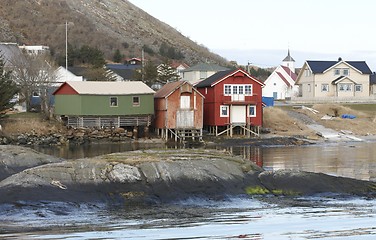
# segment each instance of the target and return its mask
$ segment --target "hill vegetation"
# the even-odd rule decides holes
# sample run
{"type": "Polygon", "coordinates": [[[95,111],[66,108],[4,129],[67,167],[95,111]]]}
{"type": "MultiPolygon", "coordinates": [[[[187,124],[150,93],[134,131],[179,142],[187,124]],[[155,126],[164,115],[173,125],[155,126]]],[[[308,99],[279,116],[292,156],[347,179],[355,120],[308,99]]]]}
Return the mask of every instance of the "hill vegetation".
{"type": "Polygon", "coordinates": [[[125,58],[140,57],[143,48],[146,60],[161,61],[166,58],[179,60],[183,60],[189,64],[205,61],[208,61],[227,66],[227,60],[211,52],[205,46],[200,45],[186,37],[173,28],[146,13],[129,2],[124,0],[33,0],[16,1],[12,0],[2,0],[0,11],[0,42],[16,42],[21,45],[48,45],[55,59],[60,59],[65,56],[65,36],[66,24],[68,31],[68,42],[74,48],[80,48],[86,46],[100,49],[104,54],[106,59],[113,59],[115,52],[125,58]]]}

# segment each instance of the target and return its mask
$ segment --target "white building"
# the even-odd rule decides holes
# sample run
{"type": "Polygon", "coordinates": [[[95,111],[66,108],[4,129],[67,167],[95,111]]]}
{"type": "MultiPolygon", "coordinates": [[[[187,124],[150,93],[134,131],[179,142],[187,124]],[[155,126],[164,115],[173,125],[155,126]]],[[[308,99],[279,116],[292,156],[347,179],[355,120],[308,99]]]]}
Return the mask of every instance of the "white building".
{"type": "Polygon", "coordinates": [[[32,54],[36,54],[34,55],[45,53],[49,53],[49,48],[50,47],[41,45],[29,46],[23,45],[18,47],[23,51],[26,51],[27,53],[31,55],[32,54]]]}
{"type": "Polygon", "coordinates": [[[288,49],[288,54],[282,62],[282,64],[276,68],[270,76],[266,79],[264,83],[265,85],[263,89],[263,97],[272,97],[276,100],[281,100],[288,99],[298,94],[298,86],[295,86],[295,82],[297,78],[297,76],[295,72],[295,68],[294,64],[295,60],[290,56],[290,52],[288,49]]]}

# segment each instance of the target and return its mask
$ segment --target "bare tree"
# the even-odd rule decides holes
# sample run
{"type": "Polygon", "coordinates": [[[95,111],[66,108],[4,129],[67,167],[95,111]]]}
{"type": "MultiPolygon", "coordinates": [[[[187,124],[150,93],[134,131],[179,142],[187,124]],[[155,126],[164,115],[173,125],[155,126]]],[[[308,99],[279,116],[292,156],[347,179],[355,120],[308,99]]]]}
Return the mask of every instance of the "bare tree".
{"type": "Polygon", "coordinates": [[[46,116],[50,116],[50,93],[52,86],[56,81],[56,77],[55,72],[56,67],[48,54],[29,54],[22,52],[14,56],[9,60],[13,67],[12,75],[13,79],[19,87],[20,91],[20,102],[26,102],[26,110],[29,111],[32,109],[31,100],[33,95],[37,94],[40,98],[40,104],[41,110],[46,116]]]}

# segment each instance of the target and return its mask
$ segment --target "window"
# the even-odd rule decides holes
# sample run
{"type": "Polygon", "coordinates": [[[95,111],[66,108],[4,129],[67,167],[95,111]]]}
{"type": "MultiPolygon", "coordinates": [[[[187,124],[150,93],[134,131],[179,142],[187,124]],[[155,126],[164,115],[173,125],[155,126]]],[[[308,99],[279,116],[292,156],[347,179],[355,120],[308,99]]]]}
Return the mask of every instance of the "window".
{"type": "Polygon", "coordinates": [[[232,90],[232,94],[238,94],[238,86],[236,85],[231,86],[233,87],[232,90]]]}
{"type": "Polygon", "coordinates": [[[348,76],[349,74],[349,69],[343,69],[343,74],[344,76],[348,76]]]}
{"type": "Polygon", "coordinates": [[[345,91],[343,92],[352,91],[352,84],[346,83],[341,83],[343,84],[339,84],[339,91],[345,91]]]}
{"type": "Polygon", "coordinates": [[[252,85],[238,84],[228,84],[224,85],[224,94],[225,96],[241,94],[239,95],[247,95],[251,96],[252,94],[252,85]]]}
{"type": "Polygon", "coordinates": [[[180,99],[180,108],[183,109],[189,109],[190,107],[190,96],[181,96],[180,99]]]}
{"type": "Polygon", "coordinates": [[[340,75],[340,69],[334,69],[334,75],[340,75]]]}
{"type": "Polygon", "coordinates": [[[254,105],[250,105],[249,108],[249,116],[251,117],[255,117],[256,115],[256,106],[254,105]]]}
{"type": "Polygon", "coordinates": [[[252,85],[245,85],[245,95],[252,95],[252,85]]]}
{"type": "Polygon", "coordinates": [[[322,84],[321,87],[321,91],[324,92],[328,92],[329,90],[329,85],[327,84],[322,84]]]}
{"type": "Polygon", "coordinates": [[[117,107],[118,105],[118,98],[116,97],[110,97],[110,107],[117,107]]]}
{"type": "Polygon", "coordinates": [[[307,68],[307,70],[306,68],[304,72],[306,77],[309,77],[311,74],[310,70],[307,68]]]}
{"type": "Polygon", "coordinates": [[[307,84],[307,91],[310,92],[311,92],[311,84],[307,84]]]}
{"type": "Polygon", "coordinates": [[[362,92],[362,84],[356,84],[355,87],[355,92],[362,92]]]}
{"type": "Polygon", "coordinates": [[[220,108],[220,117],[228,117],[229,115],[229,106],[225,105],[221,105],[220,108]]]}
{"type": "Polygon", "coordinates": [[[135,106],[140,106],[140,100],[138,96],[134,96],[132,102],[134,107],[135,106]]]}
{"type": "Polygon", "coordinates": [[[239,85],[238,88],[238,93],[240,94],[244,94],[244,86],[243,85],[239,85]]]}
{"type": "Polygon", "coordinates": [[[231,93],[231,85],[224,85],[224,95],[230,95],[231,93]]]}
{"type": "Polygon", "coordinates": [[[33,92],[32,95],[32,97],[39,97],[40,95],[40,93],[38,92],[33,92]]]}

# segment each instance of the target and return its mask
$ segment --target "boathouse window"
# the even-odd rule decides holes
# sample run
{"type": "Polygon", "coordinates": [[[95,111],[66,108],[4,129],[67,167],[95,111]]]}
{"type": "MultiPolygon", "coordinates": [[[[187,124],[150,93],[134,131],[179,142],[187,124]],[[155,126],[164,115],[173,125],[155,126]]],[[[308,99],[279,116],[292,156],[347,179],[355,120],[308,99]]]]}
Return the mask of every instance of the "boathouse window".
{"type": "Polygon", "coordinates": [[[180,108],[183,109],[189,109],[190,107],[190,96],[181,96],[180,99],[180,108]]]}
{"type": "Polygon", "coordinates": [[[228,117],[229,115],[229,106],[225,105],[221,105],[220,108],[220,117],[228,117]]]}
{"type": "Polygon", "coordinates": [[[256,106],[254,105],[250,105],[249,108],[249,116],[251,117],[255,117],[256,115],[256,106]]]}
{"type": "Polygon", "coordinates": [[[252,85],[245,85],[245,95],[247,95],[251,96],[252,94],[252,85]]]}
{"type": "Polygon", "coordinates": [[[118,98],[116,97],[110,97],[110,107],[117,107],[118,105],[118,98]]]}
{"type": "Polygon", "coordinates": [[[133,99],[132,101],[133,105],[134,106],[140,106],[140,100],[138,96],[133,96],[132,100],[133,99]]]}
{"type": "Polygon", "coordinates": [[[231,93],[231,85],[224,85],[224,95],[230,95],[231,93]]]}

